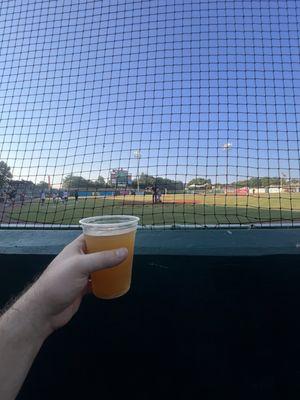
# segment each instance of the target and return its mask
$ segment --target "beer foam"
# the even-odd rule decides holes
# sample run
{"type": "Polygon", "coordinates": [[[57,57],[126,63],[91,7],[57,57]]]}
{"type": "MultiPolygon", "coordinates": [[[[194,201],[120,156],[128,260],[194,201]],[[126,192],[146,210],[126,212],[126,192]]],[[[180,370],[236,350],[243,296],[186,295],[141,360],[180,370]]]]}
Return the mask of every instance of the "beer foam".
{"type": "Polygon", "coordinates": [[[84,235],[95,236],[112,236],[126,234],[136,230],[138,224],[139,218],[134,216],[118,215],[110,215],[106,216],[98,216],[86,218],[79,221],[82,227],[84,235]]]}
{"type": "Polygon", "coordinates": [[[89,227],[83,227],[83,231],[84,235],[91,236],[115,236],[120,235],[127,234],[133,231],[136,231],[136,227],[134,227],[126,229],[121,230],[123,229],[115,230],[117,229],[111,230],[107,229],[103,230],[99,230],[99,227],[95,227],[95,229],[93,229],[89,227]]]}

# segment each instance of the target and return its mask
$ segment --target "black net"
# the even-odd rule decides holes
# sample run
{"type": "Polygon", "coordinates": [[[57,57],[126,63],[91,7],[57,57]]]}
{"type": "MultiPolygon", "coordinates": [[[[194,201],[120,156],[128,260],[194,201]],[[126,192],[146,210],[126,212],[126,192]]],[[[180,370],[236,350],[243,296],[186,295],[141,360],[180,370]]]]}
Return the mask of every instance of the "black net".
{"type": "Polygon", "coordinates": [[[0,218],[2,226],[21,224],[77,225],[80,218],[93,215],[118,214],[131,214],[139,216],[143,225],[202,226],[257,224],[261,225],[296,224],[300,217],[299,134],[300,89],[299,54],[300,5],[298,0],[253,1],[233,0],[156,0],[144,1],[132,0],[74,1],[2,0],[0,7],[0,117],[0,218]]]}

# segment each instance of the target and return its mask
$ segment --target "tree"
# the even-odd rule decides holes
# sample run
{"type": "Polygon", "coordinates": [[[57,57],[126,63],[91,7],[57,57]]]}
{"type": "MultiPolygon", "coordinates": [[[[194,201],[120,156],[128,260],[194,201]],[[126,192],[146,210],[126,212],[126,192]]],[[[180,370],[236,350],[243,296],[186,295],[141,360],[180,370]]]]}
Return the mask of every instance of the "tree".
{"type": "Polygon", "coordinates": [[[21,180],[11,180],[9,181],[9,185],[10,189],[19,191],[26,192],[33,191],[36,187],[36,185],[31,181],[27,181],[23,179],[21,180]]]}
{"type": "Polygon", "coordinates": [[[70,174],[66,176],[63,181],[63,186],[64,188],[69,190],[72,189],[84,189],[86,190],[88,186],[88,181],[84,178],[80,176],[77,176],[70,174]]]}
{"type": "Polygon", "coordinates": [[[157,179],[156,177],[156,186],[163,189],[164,188],[165,188],[170,191],[180,191],[184,189],[184,184],[182,181],[170,180],[172,179],[158,177],[157,179]]]}
{"type": "Polygon", "coordinates": [[[48,188],[48,183],[44,181],[40,181],[39,184],[36,185],[36,188],[41,191],[47,190],[49,187],[48,188]]]}
{"type": "MultiPolygon", "coordinates": [[[[141,189],[149,188],[155,186],[153,187],[157,187],[161,189],[165,189],[173,191],[178,190],[183,190],[184,188],[184,183],[181,181],[172,180],[167,178],[159,177],[154,177],[154,176],[143,173],[139,176],[139,185],[141,189]]],[[[137,188],[137,181],[138,180],[134,179],[132,185],[133,188],[137,188]]]]}
{"type": "Polygon", "coordinates": [[[293,178],[289,180],[288,183],[293,184],[295,184],[300,185],[300,180],[296,178],[293,178]]]}
{"type": "Polygon", "coordinates": [[[262,188],[267,187],[274,185],[275,186],[286,185],[288,181],[284,178],[276,177],[253,177],[246,180],[236,181],[238,182],[232,183],[237,187],[262,188]]]}
{"type": "Polygon", "coordinates": [[[70,174],[64,178],[63,182],[63,186],[65,189],[72,190],[76,190],[80,189],[87,190],[96,190],[100,188],[106,187],[105,181],[103,177],[99,176],[97,180],[95,181],[83,178],[82,176],[77,176],[70,174]]]}
{"type": "Polygon", "coordinates": [[[103,177],[99,175],[96,181],[95,180],[95,185],[96,183],[97,187],[101,188],[106,187],[106,183],[104,178],[103,177]]]}
{"type": "MultiPolygon", "coordinates": [[[[146,173],[141,173],[139,177],[139,185],[141,189],[145,189],[145,188],[154,186],[155,184],[155,177],[150,175],[144,174],[146,173]]],[[[132,187],[135,188],[137,188],[137,181],[135,178],[132,183],[132,187]]]]}
{"type": "Polygon", "coordinates": [[[211,181],[210,179],[200,178],[194,178],[194,180],[193,178],[190,182],[189,181],[187,186],[196,185],[203,186],[205,185],[211,187],[211,181]]]}
{"type": "Polygon", "coordinates": [[[0,161],[0,188],[3,188],[9,181],[13,176],[11,172],[10,173],[10,168],[4,161],[0,161]]]}

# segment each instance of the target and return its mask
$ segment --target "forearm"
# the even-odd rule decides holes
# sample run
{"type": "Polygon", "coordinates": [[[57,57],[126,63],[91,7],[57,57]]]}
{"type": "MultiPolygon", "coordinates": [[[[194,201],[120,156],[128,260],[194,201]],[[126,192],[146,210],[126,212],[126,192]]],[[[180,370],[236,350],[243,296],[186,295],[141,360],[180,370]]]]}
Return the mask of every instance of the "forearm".
{"type": "Polygon", "coordinates": [[[35,357],[44,341],[49,333],[47,327],[38,312],[37,304],[35,304],[36,300],[29,290],[0,318],[0,400],[13,400],[17,395],[23,383],[35,357]]]}
{"type": "Polygon", "coordinates": [[[99,270],[116,266],[126,259],[128,252],[125,248],[97,253],[87,254],[83,234],[71,243],[55,258],[37,281],[31,287],[0,319],[0,400],[11,400],[15,399],[40,348],[45,340],[52,332],[68,323],[80,306],[83,295],[87,292],[90,274],[99,270]]]}

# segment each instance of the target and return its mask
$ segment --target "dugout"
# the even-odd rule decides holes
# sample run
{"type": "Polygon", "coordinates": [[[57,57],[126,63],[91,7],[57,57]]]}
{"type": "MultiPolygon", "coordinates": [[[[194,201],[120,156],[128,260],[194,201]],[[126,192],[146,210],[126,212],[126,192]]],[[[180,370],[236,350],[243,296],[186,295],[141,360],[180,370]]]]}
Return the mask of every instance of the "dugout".
{"type": "MultiPolygon", "coordinates": [[[[268,399],[275,393],[287,395],[291,391],[299,393],[300,327],[299,317],[300,295],[300,271],[299,266],[300,238],[298,229],[262,229],[172,230],[139,230],[137,239],[132,288],[127,295],[112,301],[101,301],[92,296],[86,297],[78,313],[68,326],[58,331],[48,339],[38,356],[19,396],[19,400],[52,399],[69,399],[93,397],[108,399],[126,398],[135,399],[166,398],[185,399],[203,395],[215,396],[236,393],[244,399],[263,394],[268,399]]],[[[78,235],[80,231],[22,230],[0,230],[0,263],[1,306],[11,297],[20,292],[28,282],[46,266],[63,245],[78,235]]]]}

